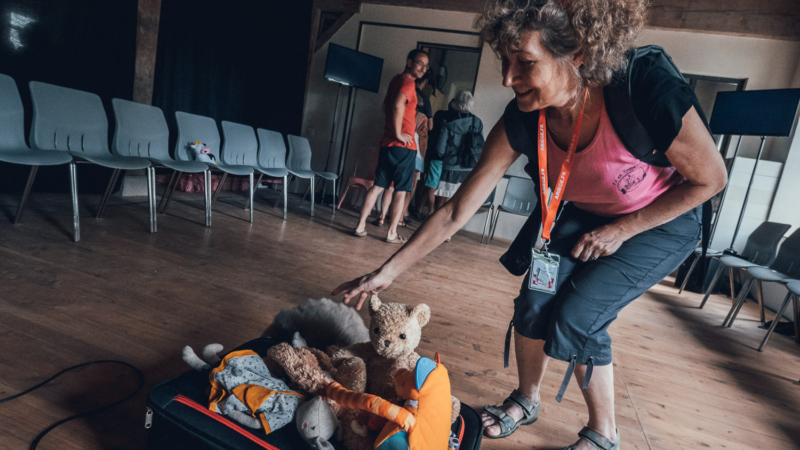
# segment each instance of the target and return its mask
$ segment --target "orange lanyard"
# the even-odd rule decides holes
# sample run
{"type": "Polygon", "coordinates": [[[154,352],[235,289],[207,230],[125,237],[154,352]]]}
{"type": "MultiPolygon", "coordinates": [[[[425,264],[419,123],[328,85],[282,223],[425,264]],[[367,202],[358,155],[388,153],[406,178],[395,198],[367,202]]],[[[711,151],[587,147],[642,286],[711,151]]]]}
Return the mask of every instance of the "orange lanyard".
{"type": "Polygon", "coordinates": [[[571,170],[578,142],[588,91],[587,86],[584,96],[583,104],[568,149],[566,158],[562,166],[549,206],[547,202],[548,182],[547,159],[547,137],[546,114],[544,110],[539,110],[538,137],[538,154],[543,228],[542,237],[545,247],[550,240],[550,234],[571,170]]]}

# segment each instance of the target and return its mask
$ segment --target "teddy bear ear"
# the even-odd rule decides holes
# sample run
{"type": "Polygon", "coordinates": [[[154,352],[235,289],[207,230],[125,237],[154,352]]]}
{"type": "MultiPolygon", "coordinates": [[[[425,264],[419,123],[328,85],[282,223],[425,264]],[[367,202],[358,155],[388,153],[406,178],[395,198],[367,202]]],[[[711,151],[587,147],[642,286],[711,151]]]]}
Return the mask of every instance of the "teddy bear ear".
{"type": "Polygon", "coordinates": [[[380,308],[382,304],[382,303],[376,295],[373,295],[370,300],[369,307],[370,305],[370,313],[372,313],[377,312],[380,308]]]}
{"type": "Polygon", "coordinates": [[[418,304],[410,312],[409,316],[417,319],[421,327],[425,326],[429,321],[431,313],[428,305],[424,304],[418,304]]]}

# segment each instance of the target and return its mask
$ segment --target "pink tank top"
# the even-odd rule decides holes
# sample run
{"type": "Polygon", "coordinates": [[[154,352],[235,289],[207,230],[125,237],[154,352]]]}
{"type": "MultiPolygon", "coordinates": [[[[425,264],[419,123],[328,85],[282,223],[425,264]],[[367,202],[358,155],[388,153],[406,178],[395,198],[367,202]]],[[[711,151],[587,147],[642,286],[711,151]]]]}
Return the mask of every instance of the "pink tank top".
{"type": "MultiPolygon", "coordinates": [[[[564,200],[572,202],[580,209],[599,215],[614,217],[634,212],[648,205],[662,194],[686,179],[672,167],[662,167],[652,166],[637,159],[626,149],[617,136],[603,106],[598,130],[591,144],[576,154],[572,169],[564,194],[564,200]]],[[[557,181],[560,169],[566,157],[566,152],[558,147],[548,133],[548,180],[551,190],[557,181]]]]}

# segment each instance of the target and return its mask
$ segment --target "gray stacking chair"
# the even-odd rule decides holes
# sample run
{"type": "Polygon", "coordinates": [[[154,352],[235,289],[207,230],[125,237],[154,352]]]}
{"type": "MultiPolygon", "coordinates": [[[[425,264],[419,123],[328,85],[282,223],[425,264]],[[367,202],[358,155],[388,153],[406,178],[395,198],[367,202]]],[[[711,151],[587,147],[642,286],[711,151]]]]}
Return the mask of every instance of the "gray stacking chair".
{"type": "Polygon", "coordinates": [[[111,101],[115,116],[116,129],[112,144],[112,151],[118,155],[143,157],[149,159],[153,164],[148,170],[148,176],[149,188],[152,193],[152,199],[150,205],[154,214],[151,225],[153,233],[157,230],[156,205],[155,170],[156,166],[162,166],[173,170],[173,175],[162,197],[162,201],[171,193],[170,186],[174,190],[181,173],[203,173],[204,177],[206,197],[205,202],[205,226],[211,226],[210,188],[210,173],[207,165],[201,162],[193,161],[174,161],[169,154],[169,130],[163,113],[160,108],[115,98],[111,101]]]}
{"type": "Polygon", "coordinates": [[[30,171],[13,223],[18,224],[21,218],[39,167],[69,164],[69,168],[74,214],[74,238],[77,243],[79,239],[79,222],[77,206],[77,193],[75,179],[75,170],[72,156],[64,152],[54,151],[39,151],[31,150],[25,142],[24,133],[24,111],[20,96],[15,81],[9,76],[0,73],[0,161],[8,163],[30,166],[30,171]]]}
{"type": "MultiPolygon", "coordinates": [[[[702,257],[702,247],[699,247],[694,250],[694,256],[695,258],[690,266],[688,271],[679,289],[679,296],[683,291],[689,280],[691,275],[695,269],[702,257]]],[[[725,254],[720,251],[709,248],[707,248],[706,254],[706,258],[710,258],[717,259],[725,254]]],[[[733,299],[733,293],[731,298],[733,299]]]]}
{"type": "MultiPolygon", "coordinates": [[[[211,199],[211,207],[219,194],[228,174],[238,176],[250,176],[250,195],[252,199],[253,185],[253,173],[254,169],[250,166],[238,165],[228,165],[220,160],[220,146],[221,140],[215,120],[211,118],[179,111],[175,113],[177,124],[178,134],[174,154],[176,159],[180,161],[196,161],[190,146],[194,142],[199,141],[205,144],[210,150],[218,164],[206,163],[211,170],[221,171],[223,175],[218,186],[211,199]]],[[[252,222],[252,213],[250,221],[252,222]]]]}
{"type": "MultiPolygon", "coordinates": [[[[288,197],[287,184],[289,171],[286,168],[286,147],[283,136],[279,132],[258,128],[256,131],[258,139],[258,160],[255,169],[260,172],[256,185],[257,187],[264,175],[273,178],[283,178],[283,183],[282,196],[284,205],[283,218],[287,219],[287,203],[288,197]]],[[[280,195],[274,206],[281,200],[280,195]]]]}
{"type": "Polygon", "coordinates": [[[788,290],[787,294],[774,319],[760,345],[758,350],[762,351],[771,336],[784,313],[790,301],[793,303],[794,315],[794,320],[793,322],[796,342],[800,342],[800,327],[798,324],[800,321],[800,280],[792,280],[785,283],[788,290]]]}
{"type": "MultiPolygon", "coordinates": [[[[314,216],[315,176],[319,176],[326,181],[332,181],[333,185],[333,197],[332,210],[334,215],[336,208],[336,182],[338,175],[334,173],[313,171],[311,168],[311,160],[312,154],[309,142],[306,138],[288,134],[289,150],[288,160],[286,165],[288,172],[297,177],[311,180],[310,186],[311,196],[311,216],[314,216]]],[[[325,192],[325,186],[323,183],[323,197],[325,192]]],[[[301,204],[305,198],[304,194],[301,204]]]]}
{"type": "MultiPolygon", "coordinates": [[[[487,217],[485,222],[483,231],[480,243],[483,244],[486,238],[487,234],[487,226],[493,223],[492,218],[495,206],[494,205],[494,201],[496,194],[496,186],[487,199],[481,207],[481,208],[488,208],[487,213],[487,217]]],[[[491,227],[488,229],[491,230],[491,227]]]]}
{"type": "Polygon", "coordinates": [[[755,266],[747,268],[748,279],[744,284],[732,306],[722,326],[731,327],[746,300],[749,291],[753,284],[757,282],[757,299],[763,314],[763,298],[761,286],[763,282],[772,282],[787,283],[795,279],[800,279],[800,230],[797,230],[783,242],[774,261],[769,267],[763,266],[755,266]]]}
{"type": "MultiPolygon", "coordinates": [[[[731,290],[731,298],[735,300],[734,285],[734,271],[757,266],[768,266],[775,260],[777,248],[785,232],[791,227],[790,225],[771,222],[764,222],[753,231],[748,238],[744,249],[740,257],[729,255],[723,255],[719,257],[720,262],[711,282],[699,307],[702,310],[710,295],[716,288],[724,269],[728,267],[731,290]]],[[[762,308],[760,321],[764,322],[764,312],[762,308]]],[[[691,273],[687,273],[686,279],[691,273]]]]}
{"type": "MultiPolygon", "coordinates": [[[[150,167],[151,163],[147,158],[118,156],[111,153],[108,146],[108,120],[100,98],[96,94],[35,81],[31,81],[29,85],[33,104],[33,120],[31,130],[31,143],[36,149],[47,150],[59,150],[67,152],[78,161],[85,161],[101,166],[113,169],[112,175],[95,215],[96,218],[101,218],[121,170],[142,170],[150,167]]],[[[77,193],[77,180],[72,185],[77,193]]]]}
{"type": "MultiPolygon", "coordinates": [[[[254,129],[250,126],[227,121],[221,121],[224,139],[221,152],[221,160],[225,167],[245,167],[254,169],[257,163],[258,143],[254,129]]],[[[254,177],[254,171],[249,172],[249,182],[250,184],[249,197],[246,201],[245,210],[249,207],[253,200],[253,195],[255,188],[253,181],[254,177]]],[[[250,208],[250,222],[253,222],[253,208],[250,208]]],[[[221,182],[225,181],[226,174],[223,174],[223,178],[221,182]]]]}
{"type": "Polygon", "coordinates": [[[516,177],[511,176],[509,179],[502,203],[496,208],[489,237],[489,243],[493,239],[498,221],[500,212],[502,211],[523,216],[530,216],[538,202],[536,186],[532,180],[528,178],[516,177]]]}

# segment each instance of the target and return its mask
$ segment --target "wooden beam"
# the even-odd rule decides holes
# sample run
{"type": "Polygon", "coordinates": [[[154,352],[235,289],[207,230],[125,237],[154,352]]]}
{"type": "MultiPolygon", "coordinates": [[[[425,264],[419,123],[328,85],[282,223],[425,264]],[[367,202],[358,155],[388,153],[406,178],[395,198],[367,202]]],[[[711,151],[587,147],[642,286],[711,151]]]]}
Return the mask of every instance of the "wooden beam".
{"type": "Polygon", "coordinates": [[[320,36],[316,40],[313,51],[314,53],[320,49],[330,38],[345,25],[348,20],[354,16],[357,11],[345,11],[336,21],[333,25],[320,36]]]}
{"type": "Polygon", "coordinates": [[[721,0],[653,0],[649,9],[648,26],[695,31],[714,32],[788,40],[800,41],[800,0],[774,0],[763,2],[752,2],[721,0]]]}
{"type": "MultiPolygon", "coordinates": [[[[741,35],[777,39],[800,41],[800,1],[795,0],[746,1],[742,0],[651,0],[648,17],[648,26],[682,30],[741,35]]],[[[481,13],[485,8],[486,0],[365,0],[365,3],[477,13],[481,13]]]]}
{"type": "Polygon", "coordinates": [[[150,105],[152,100],[155,67],[161,6],[161,0],[138,0],[138,9],[136,49],[133,101],[150,105]]]}

